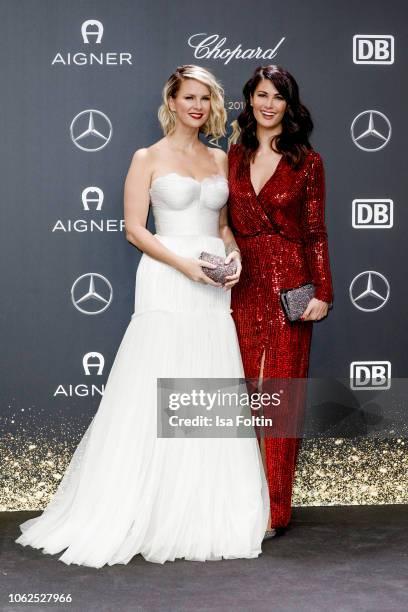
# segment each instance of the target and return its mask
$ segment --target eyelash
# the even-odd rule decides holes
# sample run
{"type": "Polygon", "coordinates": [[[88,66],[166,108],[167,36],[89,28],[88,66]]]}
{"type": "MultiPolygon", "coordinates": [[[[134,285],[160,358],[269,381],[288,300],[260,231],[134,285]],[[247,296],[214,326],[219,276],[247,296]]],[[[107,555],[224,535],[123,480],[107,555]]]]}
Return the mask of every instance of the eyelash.
{"type": "MultiPolygon", "coordinates": [[[[274,96],[278,99],[282,99],[284,98],[280,95],[276,95],[278,96],[274,96]]],[[[261,93],[259,93],[258,96],[263,97],[265,97],[265,94],[261,93]]]]}
{"type": "MultiPolygon", "coordinates": [[[[192,96],[186,96],[185,99],[192,99],[192,96]]],[[[208,101],[210,98],[206,97],[201,99],[208,101]]]]}

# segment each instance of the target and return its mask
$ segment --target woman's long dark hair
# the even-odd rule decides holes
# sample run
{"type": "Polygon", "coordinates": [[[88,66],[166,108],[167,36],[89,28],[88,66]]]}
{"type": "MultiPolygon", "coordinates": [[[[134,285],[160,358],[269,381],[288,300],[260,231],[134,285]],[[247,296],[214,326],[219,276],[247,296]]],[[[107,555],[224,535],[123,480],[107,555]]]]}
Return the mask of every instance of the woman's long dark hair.
{"type": "Polygon", "coordinates": [[[252,76],[246,83],[243,89],[245,104],[244,109],[233,124],[233,134],[230,140],[238,142],[243,147],[246,159],[252,161],[259,144],[256,133],[257,124],[250,101],[250,95],[253,95],[258,84],[263,79],[269,79],[287,102],[287,106],[282,121],[282,132],[271,140],[271,148],[277,152],[282,153],[290,165],[296,168],[302,165],[307,152],[312,147],[309,141],[309,136],[313,129],[313,123],[309,110],[300,102],[299,89],[296,81],[292,75],[281,67],[275,64],[256,68],[252,76]]]}

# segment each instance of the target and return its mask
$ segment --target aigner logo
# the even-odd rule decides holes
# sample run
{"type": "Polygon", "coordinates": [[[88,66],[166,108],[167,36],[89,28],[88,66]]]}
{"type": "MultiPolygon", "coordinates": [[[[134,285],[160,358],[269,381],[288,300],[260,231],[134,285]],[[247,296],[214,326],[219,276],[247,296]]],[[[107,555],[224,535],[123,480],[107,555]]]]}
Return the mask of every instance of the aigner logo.
{"type": "Polygon", "coordinates": [[[388,228],[393,227],[393,201],[390,199],[354,199],[352,203],[352,226],[357,229],[388,228]]]}
{"type": "MultiPolygon", "coordinates": [[[[132,66],[132,53],[123,51],[117,52],[112,51],[95,53],[95,52],[86,53],[82,51],[78,52],[72,52],[58,51],[55,55],[51,62],[51,66],[69,66],[74,65],[78,66],[91,65],[98,65],[121,66],[127,64],[132,66]]],[[[81,24],[81,35],[84,46],[92,44],[99,45],[102,43],[102,39],[104,32],[104,28],[101,21],[94,19],[88,19],[81,24]]]]}
{"type": "Polygon", "coordinates": [[[391,137],[391,124],[387,117],[379,111],[373,110],[368,110],[362,112],[356,116],[351,125],[351,136],[354,144],[362,150],[370,152],[379,150],[386,146],[391,137]]]}
{"type": "Polygon", "coordinates": [[[100,44],[102,39],[104,27],[103,29],[103,23],[97,20],[90,19],[83,22],[81,26],[81,33],[83,40],[84,44],[89,44],[89,36],[91,36],[96,44],[100,44]],[[95,29],[92,28],[95,27],[95,29]]]}
{"type": "Polygon", "coordinates": [[[90,368],[96,369],[97,376],[102,375],[105,363],[104,357],[101,353],[95,352],[89,352],[83,356],[83,367],[84,371],[87,376],[91,375],[90,368]]]}
{"type": "Polygon", "coordinates": [[[269,48],[265,50],[259,47],[255,48],[242,49],[242,45],[238,44],[234,49],[227,48],[221,49],[224,45],[227,39],[217,34],[208,35],[205,33],[192,34],[188,39],[188,45],[196,50],[194,52],[194,57],[198,59],[220,59],[225,60],[223,64],[227,64],[233,59],[271,59],[277,56],[277,50],[286,38],[284,37],[276,44],[274,48],[269,48]]]}
{"type": "Polygon", "coordinates": [[[349,290],[350,298],[354,306],[361,311],[370,312],[376,311],[382,308],[388,301],[390,293],[390,286],[385,276],[375,271],[364,271],[356,276],[351,283],[349,290]]]}
{"type": "Polygon", "coordinates": [[[97,187],[93,186],[84,189],[82,193],[82,202],[84,210],[89,211],[89,203],[95,203],[95,201],[97,205],[95,210],[100,211],[102,207],[102,204],[104,199],[104,195],[103,190],[97,187]],[[96,197],[93,196],[94,193],[96,197]]]}
{"type": "MultiPolygon", "coordinates": [[[[100,218],[96,220],[92,219],[58,219],[52,228],[52,233],[57,232],[65,233],[76,232],[80,233],[93,232],[123,232],[125,228],[125,224],[124,219],[106,219],[100,218]]],[[[90,186],[82,190],[81,200],[84,211],[89,212],[97,211],[101,212],[104,199],[104,194],[102,189],[96,186],[90,186]]]]}
{"type": "MultiPolygon", "coordinates": [[[[76,384],[59,384],[54,393],[54,397],[58,396],[69,397],[86,397],[103,396],[105,388],[104,384],[98,386],[94,383],[80,383],[76,384]]],[[[103,373],[105,362],[104,356],[101,353],[94,351],[84,354],[82,361],[82,365],[86,377],[95,374],[100,377],[103,373]]]]}
{"type": "Polygon", "coordinates": [[[73,143],[82,150],[90,152],[94,152],[103,149],[109,142],[111,138],[113,129],[110,119],[103,112],[93,109],[89,109],[81,112],[75,116],[70,125],[70,136],[73,143]]]}
{"type": "Polygon", "coordinates": [[[350,364],[350,388],[356,390],[385,390],[391,388],[391,362],[387,361],[355,361],[350,364]]]}
{"type": "Polygon", "coordinates": [[[394,37],[391,35],[367,35],[357,34],[353,36],[353,62],[356,64],[392,64],[394,61],[394,37]]]}
{"type": "Polygon", "coordinates": [[[96,273],[86,273],[78,278],[73,284],[71,290],[71,296],[72,302],[77,309],[81,312],[88,315],[94,315],[99,314],[106,310],[112,302],[113,296],[113,290],[109,281],[103,275],[96,273]]]}

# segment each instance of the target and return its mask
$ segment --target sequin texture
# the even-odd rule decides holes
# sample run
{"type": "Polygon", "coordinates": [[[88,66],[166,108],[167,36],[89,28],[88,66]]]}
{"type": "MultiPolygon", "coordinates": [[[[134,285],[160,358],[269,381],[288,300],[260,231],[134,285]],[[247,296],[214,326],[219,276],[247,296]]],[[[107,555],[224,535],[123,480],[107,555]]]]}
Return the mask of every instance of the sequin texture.
{"type": "MultiPolygon", "coordinates": [[[[312,281],[316,288],[315,297],[329,303],[333,302],[333,294],[325,220],[325,183],[323,162],[320,154],[313,150],[309,151],[301,168],[294,170],[282,156],[274,173],[257,195],[251,183],[249,163],[245,160],[241,145],[231,145],[229,152],[229,185],[230,193],[228,207],[229,223],[242,254],[242,270],[240,281],[232,288],[231,301],[232,315],[236,325],[246,378],[258,378],[264,351],[263,378],[304,378],[308,376],[309,356],[313,325],[312,321],[288,321],[280,301],[280,290],[295,287],[312,281]]],[[[271,503],[272,527],[286,526],[290,519],[293,481],[300,440],[296,438],[277,438],[265,437],[266,467],[271,503]]]]}

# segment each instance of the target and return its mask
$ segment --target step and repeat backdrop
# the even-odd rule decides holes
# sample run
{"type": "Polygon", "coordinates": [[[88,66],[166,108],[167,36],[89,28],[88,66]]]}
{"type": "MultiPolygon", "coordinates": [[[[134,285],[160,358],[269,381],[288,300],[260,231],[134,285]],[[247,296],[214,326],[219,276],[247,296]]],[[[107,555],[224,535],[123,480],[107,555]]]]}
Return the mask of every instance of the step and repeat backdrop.
{"type": "MultiPolygon", "coordinates": [[[[243,108],[242,87],[257,65],[277,64],[289,70],[299,82],[302,102],[311,110],[315,125],[311,143],[324,159],[326,175],[326,216],[335,295],[334,307],[327,318],[314,326],[310,376],[347,378],[356,393],[363,377],[363,390],[391,393],[393,379],[404,379],[408,367],[406,310],[408,295],[405,266],[408,219],[406,207],[406,39],[404,2],[321,0],[275,2],[260,0],[254,4],[227,0],[188,1],[110,0],[58,2],[47,0],[13,2],[2,0],[0,26],[2,95],[1,150],[2,340],[1,435],[2,486],[0,504],[4,510],[39,509],[45,506],[61,478],[73,452],[98,407],[115,354],[134,310],[135,273],[142,254],[124,238],[123,185],[134,151],[163,137],[156,117],[164,82],[179,64],[195,63],[212,70],[224,85],[229,124],[243,108]]],[[[294,505],[407,503],[407,439],[395,436],[303,440],[294,493],[294,505]]],[[[154,232],[151,214],[147,226],[154,232]]],[[[219,143],[226,151],[227,139],[219,143]]]]}

